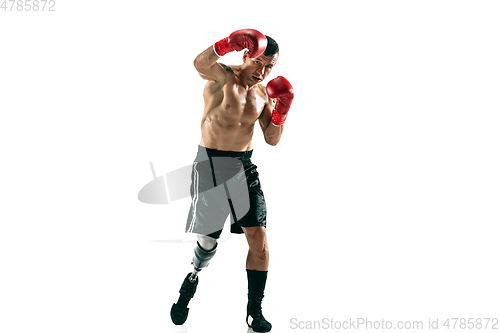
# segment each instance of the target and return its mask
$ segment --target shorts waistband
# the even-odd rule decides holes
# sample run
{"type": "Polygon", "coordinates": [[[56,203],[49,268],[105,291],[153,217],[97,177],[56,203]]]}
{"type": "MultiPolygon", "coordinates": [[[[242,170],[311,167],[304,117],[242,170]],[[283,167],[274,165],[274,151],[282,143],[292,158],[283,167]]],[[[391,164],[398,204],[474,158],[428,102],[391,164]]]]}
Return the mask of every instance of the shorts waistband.
{"type": "Polygon", "coordinates": [[[210,157],[231,157],[236,158],[242,160],[250,160],[251,156],[252,156],[253,150],[245,151],[225,151],[214,149],[204,147],[199,145],[198,148],[198,154],[206,154],[210,157]]]}

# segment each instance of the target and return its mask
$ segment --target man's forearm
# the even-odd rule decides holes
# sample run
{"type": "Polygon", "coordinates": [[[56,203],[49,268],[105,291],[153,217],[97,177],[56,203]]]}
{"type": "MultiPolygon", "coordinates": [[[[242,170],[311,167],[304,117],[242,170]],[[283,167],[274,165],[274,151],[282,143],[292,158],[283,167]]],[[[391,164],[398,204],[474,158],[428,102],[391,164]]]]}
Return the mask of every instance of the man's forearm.
{"type": "Polygon", "coordinates": [[[265,141],[270,145],[274,146],[278,144],[279,142],[284,129],[284,125],[280,126],[275,125],[270,122],[266,129],[265,134],[265,141]]]}

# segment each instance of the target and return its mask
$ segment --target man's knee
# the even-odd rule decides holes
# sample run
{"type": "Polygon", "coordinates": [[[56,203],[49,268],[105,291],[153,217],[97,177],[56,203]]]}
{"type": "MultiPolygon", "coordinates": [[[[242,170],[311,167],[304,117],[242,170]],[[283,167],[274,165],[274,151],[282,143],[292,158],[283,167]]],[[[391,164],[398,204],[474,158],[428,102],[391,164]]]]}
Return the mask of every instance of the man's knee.
{"type": "Polygon", "coordinates": [[[249,227],[244,229],[247,239],[249,245],[249,249],[260,257],[265,257],[269,251],[267,243],[267,238],[266,231],[265,227],[249,227]]]}

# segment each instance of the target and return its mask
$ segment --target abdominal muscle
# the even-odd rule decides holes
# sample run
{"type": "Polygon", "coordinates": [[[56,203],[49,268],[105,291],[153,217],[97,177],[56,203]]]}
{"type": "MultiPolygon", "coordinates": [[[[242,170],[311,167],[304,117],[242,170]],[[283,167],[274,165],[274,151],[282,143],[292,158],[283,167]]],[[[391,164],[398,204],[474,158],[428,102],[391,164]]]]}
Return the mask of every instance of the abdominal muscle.
{"type": "Polygon", "coordinates": [[[233,119],[229,120],[217,113],[215,109],[205,117],[202,123],[201,130],[201,138],[200,145],[204,147],[214,149],[226,151],[248,151],[253,149],[252,139],[255,121],[250,123],[243,123],[238,119],[233,119]]]}

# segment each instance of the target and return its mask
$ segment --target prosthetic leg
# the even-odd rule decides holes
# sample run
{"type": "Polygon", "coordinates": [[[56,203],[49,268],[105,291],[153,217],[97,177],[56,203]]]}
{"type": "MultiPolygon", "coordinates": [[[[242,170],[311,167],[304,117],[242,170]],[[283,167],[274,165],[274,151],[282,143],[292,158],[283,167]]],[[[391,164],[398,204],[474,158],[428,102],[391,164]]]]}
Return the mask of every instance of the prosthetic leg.
{"type": "Polygon", "coordinates": [[[194,253],[193,261],[194,271],[186,276],[179,291],[180,295],[178,301],[172,305],[170,314],[172,320],[175,325],[181,325],[187,320],[189,309],[187,307],[190,300],[194,295],[198,284],[198,274],[202,268],[207,267],[210,261],[216,253],[217,242],[210,251],[205,250],[198,241],[194,253]]]}

